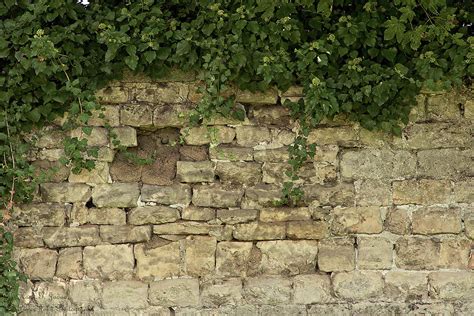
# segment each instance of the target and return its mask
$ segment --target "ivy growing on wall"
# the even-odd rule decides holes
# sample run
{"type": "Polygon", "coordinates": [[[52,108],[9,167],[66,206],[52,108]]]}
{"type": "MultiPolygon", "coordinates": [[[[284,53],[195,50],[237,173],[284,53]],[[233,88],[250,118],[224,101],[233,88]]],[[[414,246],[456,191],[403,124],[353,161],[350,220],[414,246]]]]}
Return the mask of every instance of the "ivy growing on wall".
{"type": "MultiPolygon", "coordinates": [[[[281,91],[293,85],[302,85],[306,97],[299,101],[285,103],[300,126],[299,134],[290,149],[291,179],[297,180],[296,173],[306,159],[314,155],[315,148],[306,142],[309,131],[323,119],[342,113],[368,129],[377,129],[399,134],[420,89],[448,89],[469,79],[474,71],[474,42],[473,31],[474,9],[471,1],[425,0],[389,0],[367,1],[331,0],[244,0],[240,1],[180,0],[139,0],[135,1],[93,0],[86,6],[75,0],[0,0],[0,155],[2,162],[0,173],[0,197],[4,222],[8,219],[15,203],[28,201],[35,187],[34,171],[27,159],[28,147],[24,140],[25,134],[67,112],[69,117],[64,129],[81,128],[99,106],[94,102],[94,92],[113,79],[119,79],[125,69],[146,74],[153,78],[164,76],[172,68],[198,72],[203,83],[203,99],[190,117],[191,125],[217,113],[242,118],[242,113],[234,106],[234,97],[223,97],[221,93],[232,85],[254,91],[276,86],[281,91]]],[[[0,244],[2,256],[0,276],[0,313],[14,312],[19,302],[11,292],[19,277],[16,268],[7,263],[11,237],[5,237],[0,244]]],[[[94,161],[86,159],[97,154],[84,140],[69,137],[64,144],[67,155],[63,161],[77,171],[94,168],[94,161]]],[[[302,193],[291,181],[284,185],[284,203],[296,202],[302,193]]],[[[83,134],[90,134],[90,129],[82,127],[83,134]]],[[[0,235],[7,233],[0,227],[0,235]]]]}

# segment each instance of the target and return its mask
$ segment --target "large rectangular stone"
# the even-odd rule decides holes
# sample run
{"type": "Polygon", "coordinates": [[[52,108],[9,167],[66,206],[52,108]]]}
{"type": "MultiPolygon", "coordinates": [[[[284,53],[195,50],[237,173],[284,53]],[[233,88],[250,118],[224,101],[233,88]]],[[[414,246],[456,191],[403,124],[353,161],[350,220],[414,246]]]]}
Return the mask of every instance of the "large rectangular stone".
{"type": "Polygon", "coordinates": [[[186,221],[184,222],[169,223],[158,225],[154,225],[153,230],[154,234],[161,235],[210,235],[219,238],[219,240],[224,239],[230,238],[230,231],[226,231],[224,225],[215,224],[211,224],[200,222],[196,222],[186,221]],[[226,237],[227,233],[229,236],[226,237]]]}
{"type": "Polygon", "coordinates": [[[226,224],[234,224],[250,222],[256,220],[258,216],[258,210],[236,209],[218,209],[216,217],[221,221],[226,224]]]}
{"type": "Polygon", "coordinates": [[[149,284],[137,281],[120,281],[116,282],[105,282],[103,286],[103,292],[102,297],[103,303],[103,307],[111,310],[130,309],[132,308],[139,309],[148,307],[148,285],[149,284]]]}
{"type": "Polygon", "coordinates": [[[100,235],[103,241],[114,244],[119,243],[129,243],[144,242],[150,240],[152,231],[150,226],[142,226],[122,225],[118,226],[104,225],[100,227],[100,235]]]}
{"type": "Polygon", "coordinates": [[[451,198],[451,183],[447,180],[441,180],[422,179],[418,180],[413,180],[393,181],[393,203],[398,205],[407,204],[440,204],[449,203],[451,198]]]}
{"type": "Polygon", "coordinates": [[[341,145],[339,146],[353,147],[357,145],[359,140],[359,131],[357,127],[353,126],[341,126],[339,127],[327,127],[314,129],[308,136],[308,143],[312,144],[314,143],[319,145],[334,144],[341,145]]]}
{"type": "Polygon", "coordinates": [[[201,185],[203,186],[197,186],[193,188],[193,196],[192,200],[193,204],[197,206],[212,207],[234,207],[239,206],[244,192],[242,189],[235,188],[222,186],[218,185],[211,185],[207,186],[201,185]]]}
{"type": "Polygon", "coordinates": [[[360,269],[375,270],[387,269],[391,269],[392,265],[393,257],[393,244],[389,239],[381,237],[358,237],[358,266],[360,269]]]}
{"type": "Polygon", "coordinates": [[[332,213],[334,217],[331,229],[337,235],[345,235],[353,233],[360,233],[373,234],[382,232],[383,226],[380,207],[351,207],[347,208],[339,207],[335,207],[332,213]]]}
{"type": "Polygon", "coordinates": [[[242,184],[253,185],[258,183],[262,180],[261,164],[257,163],[247,162],[217,162],[216,168],[215,172],[221,182],[239,183],[242,184]]]}
{"type": "Polygon", "coordinates": [[[214,163],[210,161],[200,161],[196,162],[190,161],[177,161],[177,179],[181,182],[193,183],[208,182],[213,182],[215,175],[214,168],[214,163]]]}
{"type": "Polygon", "coordinates": [[[215,269],[215,258],[217,242],[215,237],[199,236],[188,236],[184,242],[184,246],[185,258],[184,258],[186,269],[186,274],[190,276],[200,277],[213,274],[215,269]]]}
{"type": "Polygon", "coordinates": [[[408,270],[433,270],[438,268],[439,243],[432,239],[417,237],[404,237],[397,240],[395,248],[396,255],[395,260],[397,267],[408,270]]]}
{"type": "Polygon", "coordinates": [[[201,283],[201,302],[203,306],[218,306],[225,305],[234,307],[242,303],[242,281],[238,278],[232,278],[228,279],[217,279],[206,281],[201,283]]]}
{"type": "Polygon", "coordinates": [[[234,238],[238,240],[265,240],[280,239],[284,239],[286,234],[286,225],[283,223],[273,223],[251,222],[253,223],[237,224],[233,233],[234,238]]]}
{"type": "Polygon", "coordinates": [[[141,279],[167,278],[179,276],[181,274],[180,244],[179,240],[178,242],[152,244],[154,243],[140,244],[135,245],[134,249],[134,253],[136,261],[136,276],[141,279]]]}
{"type": "Polygon", "coordinates": [[[80,227],[47,227],[43,228],[42,233],[44,237],[44,241],[47,246],[51,248],[73,247],[80,246],[85,246],[96,245],[101,243],[98,227],[94,226],[82,226],[80,227]]]}
{"type": "Polygon", "coordinates": [[[260,305],[267,304],[271,305],[289,303],[290,301],[292,289],[291,288],[291,280],[277,276],[272,277],[266,276],[261,276],[263,277],[248,278],[244,284],[243,296],[246,301],[251,304],[260,305]]]}
{"type": "Polygon", "coordinates": [[[242,202],[241,207],[245,209],[258,209],[262,207],[267,207],[276,205],[274,203],[282,198],[282,190],[280,186],[264,184],[260,184],[253,187],[249,187],[245,189],[245,196],[242,202]]]}
{"type": "Polygon", "coordinates": [[[253,149],[249,148],[238,147],[216,146],[218,147],[213,147],[209,149],[209,155],[212,160],[237,161],[253,161],[254,153],[253,149]]]}
{"type": "Polygon", "coordinates": [[[354,238],[333,238],[331,239],[325,239],[320,241],[319,245],[318,266],[320,271],[328,272],[341,271],[350,271],[355,269],[355,261],[356,257],[355,253],[354,238]]]}
{"type": "Polygon", "coordinates": [[[263,222],[275,222],[296,221],[300,221],[307,220],[311,219],[311,213],[310,209],[306,207],[296,208],[290,208],[286,207],[284,208],[265,208],[260,210],[260,220],[263,222]]]}
{"type": "Polygon", "coordinates": [[[94,187],[92,193],[92,197],[94,204],[98,207],[136,207],[138,199],[140,193],[138,183],[114,183],[112,184],[100,184],[94,187]]]}
{"type": "Polygon", "coordinates": [[[224,276],[245,276],[251,267],[251,259],[253,246],[252,242],[246,242],[225,241],[217,243],[216,258],[216,274],[224,276]]]}
{"type": "Polygon", "coordinates": [[[462,150],[447,148],[443,149],[425,150],[417,152],[418,166],[417,174],[424,177],[437,178],[447,178],[467,176],[474,176],[474,163],[473,165],[474,152],[472,149],[468,150],[462,150]]]}
{"type": "Polygon", "coordinates": [[[304,275],[299,275],[294,277],[294,304],[301,304],[328,303],[334,300],[331,293],[331,281],[329,275],[321,274],[308,274],[304,275]]]}
{"type": "Polygon", "coordinates": [[[191,145],[202,145],[213,144],[213,145],[225,143],[230,143],[234,140],[236,133],[234,128],[225,126],[213,126],[211,127],[202,126],[198,127],[194,127],[189,129],[181,130],[186,144],[191,145]]]}
{"type": "Polygon", "coordinates": [[[73,183],[42,183],[40,186],[40,190],[43,200],[47,202],[71,203],[82,202],[86,202],[90,198],[91,192],[90,188],[87,184],[73,183]]]}
{"type": "Polygon", "coordinates": [[[355,191],[353,183],[347,183],[343,182],[332,186],[326,186],[318,184],[310,185],[303,185],[304,196],[304,200],[308,203],[316,200],[322,205],[329,205],[350,206],[354,205],[355,197],[355,191]]]}
{"type": "Polygon", "coordinates": [[[317,221],[306,220],[302,221],[293,221],[288,223],[287,232],[287,237],[291,239],[323,239],[328,235],[329,231],[329,224],[324,221],[317,221]]]}
{"type": "Polygon", "coordinates": [[[469,126],[450,123],[431,123],[429,124],[415,124],[407,126],[404,131],[405,139],[401,139],[394,144],[399,148],[418,149],[452,148],[465,147],[472,147],[473,143],[472,136],[470,135],[469,126]]]}
{"type": "Polygon", "coordinates": [[[333,283],[335,294],[340,298],[350,300],[359,300],[357,301],[373,299],[383,296],[384,283],[382,274],[380,272],[358,271],[352,271],[350,272],[340,272],[333,275],[333,283]]]}
{"type": "Polygon", "coordinates": [[[269,129],[265,127],[249,126],[236,126],[236,134],[237,144],[238,144],[244,147],[253,147],[263,143],[271,143],[271,135],[269,129]]]}
{"type": "Polygon", "coordinates": [[[171,307],[176,306],[180,307],[193,306],[198,306],[199,302],[199,283],[198,279],[170,279],[150,283],[149,296],[150,305],[156,305],[166,307],[171,307]]]}
{"type": "Polygon", "coordinates": [[[175,184],[168,186],[154,185],[150,185],[144,184],[141,191],[141,197],[142,201],[149,202],[156,202],[162,204],[168,205],[179,204],[184,205],[188,204],[191,200],[191,189],[189,185],[183,184],[175,184]]]}
{"type": "Polygon", "coordinates": [[[132,209],[128,214],[128,223],[132,225],[160,224],[165,223],[173,222],[179,219],[180,215],[178,209],[165,206],[143,206],[136,208],[132,209]]]}
{"type": "Polygon", "coordinates": [[[429,275],[430,295],[435,298],[443,300],[457,300],[470,301],[474,300],[474,272],[470,271],[461,271],[451,272],[445,271],[447,272],[434,272],[429,275]]]}
{"type": "Polygon", "coordinates": [[[389,271],[385,276],[385,280],[386,286],[384,291],[387,298],[397,301],[415,300],[420,301],[425,300],[428,296],[428,287],[427,274],[418,272],[408,271],[389,271]]]}
{"type": "Polygon", "coordinates": [[[39,248],[29,249],[19,248],[15,250],[14,256],[19,264],[23,272],[32,280],[43,280],[52,279],[55,273],[56,266],[58,257],[58,253],[53,250],[39,248]]]}
{"type": "Polygon", "coordinates": [[[133,245],[100,245],[92,247],[85,247],[83,253],[84,270],[86,275],[91,278],[97,278],[111,280],[120,280],[132,278],[135,262],[133,252],[133,245]]]}
{"type": "Polygon", "coordinates": [[[412,229],[414,234],[423,234],[428,235],[432,234],[451,233],[456,234],[460,232],[462,228],[461,223],[462,225],[461,211],[459,208],[451,207],[443,207],[434,206],[430,207],[422,207],[412,212],[412,229]]]}
{"type": "Polygon", "coordinates": [[[38,203],[30,203],[32,204],[17,205],[13,213],[13,217],[12,219],[16,225],[23,226],[62,226],[65,222],[66,211],[66,207],[60,204],[38,203]]]}

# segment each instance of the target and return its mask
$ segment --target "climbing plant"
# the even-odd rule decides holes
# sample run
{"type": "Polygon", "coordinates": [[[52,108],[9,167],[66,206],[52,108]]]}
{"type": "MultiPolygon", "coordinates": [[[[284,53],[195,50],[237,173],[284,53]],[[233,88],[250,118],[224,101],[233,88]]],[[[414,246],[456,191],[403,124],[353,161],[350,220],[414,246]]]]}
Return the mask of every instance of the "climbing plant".
{"type": "MultiPolygon", "coordinates": [[[[202,100],[190,117],[190,124],[199,124],[202,120],[218,113],[242,119],[244,114],[234,103],[234,96],[221,93],[233,86],[254,91],[275,87],[284,91],[294,84],[304,87],[305,99],[285,104],[299,124],[299,132],[293,145],[289,148],[291,169],[288,174],[291,181],[285,183],[283,203],[297,202],[303,192],[293,184],[298,170],[307,159],[315,155],[315,146],[306,144],[308,133],[324,118],[329,118],[341,113],[368,129],[377,129],[399,134],[420,89],[448,89],[469,80],[473,73],[474,43],[473,31],[474,9],[471,1],[427,0],[389,0],[367,1],[331,0],[244,0],[240,1],[182,0],[139,0],[135,1],[103,0],[90,0],[87,6],[75,0],[0,0],[0,155],[3,159],[0,174],[0,200],[3,207],[3,222],[8,219],[15,203],[29,201],[35,188],[35,172],[28,160],[28,147],[24,135],[68,112],[68,118],[63,129],[80,128],[84,135],[90,134],[91,129],[85,126],[92,112],[100,108],[94,99],[94,92],[113,79],[120,79],[125,69],[146,74],[154,78],[163,76],[172,68],[198,72],[203,85],[200,89],[202,100]]],[[[0,264],[0,312],[15,312],[17,305],[14,282],[20,277],[10,258],[11,236],[0,226],[2,260],[0,264]]],[[[93,157],[98,153],[87,145],[87,139],[68,137],[64,143],[66,157],[62,160],[76,172],[94,167],[93,157]]]]}

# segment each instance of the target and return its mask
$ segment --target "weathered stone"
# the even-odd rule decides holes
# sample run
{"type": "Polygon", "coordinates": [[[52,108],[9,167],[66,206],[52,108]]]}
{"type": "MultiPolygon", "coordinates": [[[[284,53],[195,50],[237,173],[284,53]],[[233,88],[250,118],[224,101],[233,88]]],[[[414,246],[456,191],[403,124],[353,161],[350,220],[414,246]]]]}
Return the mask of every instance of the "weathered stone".
{"type": "Polygon", "coordinates": [[[422,179],[418,180],[413,180],[393,181],[393,203],[398,205],[405,204],[436,204],[449,203],[451,194],[451,185],[449,181],[445,180],[439,180],[422,179]]]}
{"type": "Polygon", "coordinates": [[[335,274],[333,278],[333,284],[336,297],[343,299],[360,300],[364,300],[376,298],[382,296],[383,293],[384,283],[381,272],[369,272],[353,271],[351,272],[340,272],[335,274]]]}
{"type": "MultiPolygon", "coordinates": [[[[114,182],[126,182],[130,183],[135,182],[140,182],[141,178],[143,166],[139,164],[133,162],[127,157],[125,153],[119,152],[110,166],[109,170],[111,178],[114,182]]],[[[137,154],[137,156],[141,157],[141,154],[134,150],[129,150],[133,154],[137,154]]]]}
{"type": "Polygon", "coordinates": [[[296,221],[288,223],[287,232],[287,237],[293,239],[321,239],[325,238],[328,234],[329,229],[328,228],[328,223],[321,221],[310,221],[304,220],[306,221],[296,221]]]}
{"type": "Polygon", "coordinates": [[[115,148],[119,146],[130,147],[134,147],[138,145],[137,140],[137,134],[135,129],[131,127],[125,126],[127,127],[117,127],[112,129],[111,132],[112,135],[115,135],[115,137],[111,137],[111,140],[112,148],[115,148]]]}
{"type": "Polygon", "coordinates": [[[138,184],[134,183],[115,183],[111,184],[100,184],[94,187],[92,193],[92,197],[94,204],[98,207],[136,207],[139,195],[140,194],[138,184]]]}
{"type": "Polygon", "coordinates": [[[268,304],[273,305],[281,303],[289,303],[291,294],[291,280],[276,276],[274,277],[265,276],[265,277],[248,278],[244,284],[243,293],[245,301],[250,304],[257,304],[255,305],[268,304]]]}
{"type": "Polygon", "coordinates": [[[159,85],[155,86],[156,92],[156,101],[159,103],[181,103],[187,101],[189,93],[190,93],[188,84],[177,82],[167,82],[159,85]]]}
{"type": "Polygon", "coordinates": [[[284,162],[288,161],[289,157],[288,148],[276,148],[278,149],[256,150],[254,153],[254,157],[255,161],[262,162],[284,162]]]}
{"type": "Polygon", "coordinates": [[[215,268],[215,258],[216,248],[217,242],[215,237],[195,236],[190,236],[186,238],[184,245],[185,257],[186,274],[192,276],[203,276],[208,275],[213,273],[215,268]]]}
{"type": "Polygon", "coordinates": [[[120,107],[106,105],[108,106],[101,106],[101,108],[92,112],[92,116],[88,119],[87,125],[92,126],[106,126],[106,124],[113,126],[120,126],[120,107]]]}
{"type": "Polygon", "coordinates": [[[65,223],[66,209],[64,205],[58,204],[35,203],[31,204],[20,205],[15,208],[12,219],[17,225],[24,226],[61,226],[65,223]]]}
{"type": "Polygon", "coordinates": [[[253,104],[276,104],[278,96],[278,91],[274,89],[269,89],[264,92],[253,92],[246,90],[241,90],[237,91],[236,102],[246,103],[253,104]]]}
{"type": "Polygon", "coordinates": [[[119,281],[117,282],[106,282],[103,286],[103,307],[113,309],[145,308],[148,307],[148,284],[137,281],[119,281]]]}
{"type": "Polygon", "coordinates": [[[353,147],[358,144],[359,136],[359,129],[354,126],[342,126],[338,127],[330,127],[318,128],[311,131],[308,136],[308,143],[311,144],[315,143],[319,145],[334,144],[346,147],[353,147]]]}
{"type": "Polygon", "coordinates": [[[64,149],[60,148],[58,149],[40,149],[37,154],[37,158],[43,160],[53,161],[57,161],[62,158],[65,154],[64,149]]]}
{"type": "Polygon", "coordinates": [[[245,276],[247,273],[251,259],[252,247],[253,247],[252,242],[220,242],[217,244],[216,261],[216,270],[217,274],[225,276],[245,276]]]}
{"type": "Polygon", "coordinates": [[[270,125],[275,125],[285,127],[289,126],[291,122],[291,117],[288,108],[284,107],[280,105],[276,105],[274,106],[268,106],[252,107],[253,120],[258,124],[265,125],[265,124],[270,125]]]}
{"type": "Polygon", "coordinates": [[[80,140],[86,139],[87,141],[87,145],[92,147],[97,146],[106,146],[108,143],[108,130],[102,127],[92,127],[89,135],[84,132],[82,128],[77,128],[71,131],[70,135],[72,138],[76,138],[80,140]]]}
{"type": "Polygon", "coordinates": [[[203,306],[211,306],[232,305],[234,306],[240,304],[242,301],[242,281],[238,278],[231,278],[229,279],[223,279],[211,280],[201,284],[201,302],[203,306]]]}
{"type": "Polygon", "coordinates": [[[95,245],[99,244],[101,241],[99,237],[98,228],[94,226],[83,226],[79,227],[47,227],[43,228],[42,233],[44,237],[44,241],[47,246],[51,248],[68,247],[86,246],[95,245]]]}
{"type": "Polygon", "coordinates": [[[245,184],[254,185],[261,181],[261,166],[259,163],[243,162],[218,162],[216,166],[216,174],[219,178],[221,182],[227,182],[245,184]]]}
{"type": "Polygon", "coordinates": [[[205,235],[218,236],[222,233],[224,226],[217,224],[211,224],[199,222],[178,222],[174,223],[170,223],[158,225],[153,225],[153,230],[154,234],[162,235],[160,234],[169,235],[173,234],[180,235],[205,235]]]}
{"type": "Polygon", "coordinates": [[[153,120],[154,126],[158,128],[171,127],[182,127],[186,125],[189,121],[187,118],[187,114],[190,114],[192,109],[194,108],[194,105],[190,103],[172,104],[163,104],[155,105],[154,116],[153,120]]]}
{"type": "Polygon", "coordinates": [[[65,138],[65,134],[64,131],[50,127],[47,127],[42,130],[38,131],[38,135],[35,143],[35,147],[40,148],[60,148],[65,138]]]}
{"type": "Polygon", "coordinates": [[[15,249],[15,256],[19,265],[23,272],[27,275],[29,279],[34,280],[43,280],[52,279],[55,273],[56,265],[58,257],[58,253],[53,250],[38,248],[28,249],[24,248],[15,249]]]}
{"type": "MultiPolygon", "coordinates": [[[[457,269],[467,269],[469,262],[469,258],[471,247],[472,242],[470,240],[463,238],[457,238],[451,239],[445,238],[441,240],[439,252],[439,264],[438,262],[440,268],[457,269]]],[[[432,261],[436,261],[432,259],[432,261]]]]}
{"type": "Polygon", "coordinates": [[[144,126],[153,126],[153,112],[151,108],[145,105],[141,104],[132,104],[123,106],[120,112],[120,116],[121,124],[126,125],[137,127],[144,126]]]}
{"type": "Polygon", "coordinates": [[[350,316],[352,315],[348,304],[318,304],[316,305],[312,305],[308,306],[308,316],[333,315],[344,316],[350,316]]]}
{"type": "Polygon", "coordinates": [[[419,237],[404,237],[397,240],[395,249],[396,253],[395,262],[398,268],[410,270],[419,270],[436,269],[438,266],[437,260],[433,260],[439,256],[439,244],[433,240],[419,237]]]}
{"type": "Polygon", "coordinates": [[[209,160],[209,158],[208,151],[206,146],[192,146],[182,145],[184,146],[180,146],[179,150],[180,156],[180,160],[185,161],[202,161],[209,160]]]}
{"type": "Polygon", "coordinates": [[[254,156],[254,152],[252,148],[234,147],[217,146],[209,149],[210,158],[214,160],[238,161],[252,161],[254,156]]]}
{"type": "Polygon", "coordinates": [[[85,184],[61,183],[42,183],[40,186],[40,191],[44,201],[51,202],[67,203],[86,202],[89,198],[91,194],[91,191],[89,186],[85,184]]]}
{"type": "Polygon", "coordinates": [[[241,200],[243,195],[243,189],[233,189],[218,185],[211,185],[207,186],[201,185],[203,186],[195,186],[193,189],[193,195],[192,200],[193,204],[197,206],[210,207],[234,207],[239,206],[241,200]]]}
{"type": "Polygon", "coordinates": [[[321,240],[319,244],[318,265],[320,271],[328,272],[339,271],[352,271],[355,267],[355,254],[354,239],[350,238],[336,238],[334,239],[327,239],[321,240]]]}
{"type": "Polygon", "coordinates": [[[308,208],[304,207],[298,208],[289,208],[265,208],[260,211],[260,220],[264,222],[277,222],[305,220],[309,220],[311,217],[311,212],[308,208]]]}
{"type": "Polygon", "coordinates": [[[417,174],[424,177],[438,178],[457,177],[465,175],[470,176],[474,176],[474,166],[472,162],[474,155],[474,150],[460,150],[447,148],[445,149],[439,149],[419,151],[417,154],[418,162],[418,167],[417,174]]]}
{"type": "Polygon", "coordinates": [[[471,239],[474,239],[474,212],[470,213],[466,213],[464,217],[464,223],[466,236],[471,239]]]}
{"type": "Polygon", "coordinates": [[[474,199],[474,190],[471,189],[474,187],[474,178],[469,178],[465,180],[457,182],[454,183],[454,189],[453,198],[455,202],[460,202],[471,203],[474,199]]]}
{"type": "Polygon", "coordinates": [[[263,184],[256,185],[258,186],[250,187],[245,189],[245,196],[242,202],[241,207],[245,209],[258,209],[262,207],[274,206],[276,201],[280,200],[282,196],[281,187],[273,185],[263,184]]]}
{"type": "Polygon", "coordinates": [[[123,87],[114,86],[110,86],[103,89],[97,91],[95,95],[99,102],[104,103],[108,103],[117,104],[124,103],[128,101],[128,89],[127,89],[123,87]]]}
{"type": "Polygon", "coordinates": [[[461,125],[450,123],[432,123],[430,124],[415,124],[407,126],[404,130],[404,139],[400,139],[395,145],[400,148],[417,149],[425,149],[459,147],[468,147],[472,146],[472,136],[471,138],[469,129],[461,125]]]}
{"type": "Polygon", "coordinates": [[[124,225],[126,221],[126,214],[124,210],[117,208],[88,208],[84,206],[80,206],[74,205],[73,210],[72,208],[70,219],[72,223],[85,224],[108,225],[124,225]]]}
{"type": "Polygon", "coordinates": [[[287,305],[262,305],[259,310],[261,316],[266,316],[285,315],[306,316],[306,306],[302,305],[291,305],[285,304],[287,305]]]}
{"type": "Polygon", "coordinates": [[[191,206],[186,206],[182,211],[182,216],[181,214],[182,219],[194,221],[209,221],[215,219],[216,213],[215,209],[209,208],[202,208],[191,206]]]}
{"type": "Polygon", "coordinates": [[[151,236],[151,226],[141,226],[123,225],[117,226],[105,225],[100,227],[100,235],[103,241],[114,244],[115,243],[129,243],[144,242],[150,240],[151,236]]]}
{"type": "Polygon", "coordinates": [[[85,247],[83,253],[83,260],[85,273],[88,277],[115,280],[126,279],[131,278],[135,262],[133,252],[133,247],[130,245],[99,245],[94,247],[85,247]]]}
{"type": "Polygon", "coordinates": [[[432,297],[444,300],[466,300],[464,301],[474,300],[474,272],[465,271],[449,272],[434,272],[429,274],[430,294],[432,297]]]}
{"type": "MultiPolygon", "coordinates": [[[[407,315],[409,309],[407,305],[403,303],[375,303],[369,302],[367,303],[363,302],[361,303],[357,303],[352,305],[352,314],[350,315],[357,316],[362,316],[369,315],[374,316],[397,315],[407,315]]],[[[410,304],[410,309],[412,306],[410,304]]]]}
{"type": "Polygon", "coordinates": [[[250,222],[256,220],[258,216],[258,210],[236,209],[218,209],[217,212],[217,218],[224,223],[229,224],[233,224],[250,222]]]}
{"type": "Polygon", "coordinates": [[[248,147],[253,147],[258,145],[262,143],[271,143],[271,135],[269,129],[264,127],[248,126],[236,126],[236,134],[237,144],[241,146],[248,147]]]}
{"type": "Polygon", "coordinates": [[[35,169],[34,173],[36,178],[46,174],[46,181],[51,182],[61,182],[66,181],[70,173],[70,169],[68,166],[64,166],[61,162],[57,161],[37,160],[31,162],[31,164],[35,169]]]}
{"type": "Polygon", "coordinates": [[[261,252],[262,258],[257,269],[264,274],[279,274],[292,275],[315,272],[317,254],[318,250],[317,241],[296,241],[282,240],[280,241],[269,241],[259,242],[255,245],[261,252]]]}
{"type": "Polygon", "coordinates": [[[198,145],[215,144],[230,143],[234,140],[236,133],[234,129],[230,127],[224,126],[216,126],[208,127],[203,126],[199,127],[195,127],[188,129],[182,131],[186,144],[191,145],[198,145]]]}
{"type": "Polygon", "coordinates": [[[253,222],[251,223],[237,224],[233,233],[234,238],[238,240],[265,240],[280,239],[284,239],[286,234],[286,227],[284,223],[267,223],[253,222]]]}
{"type": "Polygon", "coordinates": [[[378,150],[372,149],[365,149],[358,151],[350,151],[344,152],[341,158],[341,176],[345,178],[354,179],[391,179],[409,176],[415,174],[416,164],[416,159],[415,155],[407,151],[393,151],[385,149],[378,150]]]}
{"type": "Polygon", "coordinates": [[[67,279],[67,278],[76,279],[80,279],[84,276],[82,265],[83,258],[82,257],[82,248],[78,247],[72,248],[64,248],[59,251],[59,257],[57,262],[56,273],[56,277],[67,279]]]}
{"type": "Polygon", "coordinates": [[[391,204],[391,186],[390,182],[378,180],[367,179],[365,180],[359,180],[354,182],[356,193],[356,201],[357,205],[362,206],[385,206],[391,204]]]}
{"type": "Polygon", "coordinates": [[[82,309],[91,309],[101,304],[102,292],[102,286],[100,281],[92,280],[78,280],[76,281],[71,281],[69,288],[69,297],[72,303],[76,306],[82,309]]]}
{"type": "Polygon", "coordinates": [[[15,230],[13,235],[14,243],[15,247],[26,248],[39,248],[44,246],[43,237],[41,232],[41,228],[24,227],[20,227],[15,230]]]}
{"type": "Polygon", "coordinates": [[[354,233],[365,233],[370,234],[379,233],[383,231],[380,207],[360,207],[346,208],[336,207],[333,211],[334,218],[331,229],[336,235],[344,235],[354,233]]]}
{"type": "Polygon", "coordinates": [[[180,215],[177,209],[165,206],[142,206],[131,210],[128,215],[128,220],[129,224],[134,225],[159,224],[173,222],[179,219],[180,215]]]}
{"type": "Polygon", "coordinates": [[[94,169],[90,170],[90,171],[86,169],[82,169],[79,174],[75,174],[71,172],[68,178],[69,182],[78,183],[106,183],[110,182],[109,165],[107,162],[96,161],[94,169]]]}
{"type": "Polygon", "coordinates": [[[461,212],[459,208],[453,208],[433,206],[434,207],[423,207],[414,211],[412,214],[412,229],[414,234],[426,234],[424,235],[447,233],[452,233],[456,234],[460,232],[462,228],[461,225],[461,212]]]}
{"type": "Polygon", "coordinates": [[[434,95],[430,96],[427,101],[427,115],[428,119],[444,121],[449,120],[457,120],[461,118],[461,113],[458,105],[460,97],[453,93],[444,94],[434,95]]]}
{"type": "Polygon", "coordinates": [[[408,207],[396,207],[390,210],[387,214],[386,219],[384,223],[385,229],[395,234],[404,235],[409,233],[411,225],[411,221],[408,212],[408,207]]]}
{"type": "Polygon", "coordinates": [[[296,138],[296,134],[292,131],[285,129],[276,129],[274,128],[270,130],[272,139],[270,144],[267,144],[263,143],[254,147],[256,150],[285,148],[286,147],[290,145],[294,142],[296,138]]]}
{"type": "Polygon", "coordinates": [[[385,295],[393,300],[400,301],[421,301],[426,299],[428,295],[427,275],[419,272],[397,271],[389,271],[385,276],[385,282],[386,284],[384,292],[385,295]]]}
{"type": "Polygon", "coordinates": [[[153,278],[165,278],[180,275],[180,242],[172,242],[167,244],[157,245],[139,244],[135,246],[134,250],[136,262],[136,274],[139,279],[153,278]]]}
{"type": "Polygon", "coordinates": [[[309,274],[305,275],[299,275],[294,277],[294,304],[302,304],[327,303],[333,301],[331,293],[331,281],[329,275],[313,274],[309,274]]]}
{"type": "Polygon", "coordinates": [[[213,182],[215,177],[214,170],[214,163],[209,161],[189,162],[191,161],[177,161],[177,177],[180,182],[213,182]]]}
{"type": "Polygon", "coordinates": [[[350,206],[354,205],[355,195],[355,191],[353,183],[340,183],[330,187],[317,184],[313,185],[307,185],[303,186],[303,190],[305,194],[304,198],[307,203],[316,200],[322,205],[333,205],[350,206]]]}
{"type": "Polygon", "coordinates": [[[177,306],[183,307],[186,306],[197,306],[199,303],[199,284],[198,279],[170,279],[150,283],[149,298],[150,304],[168,307],[177,306]]]}
{"type": "Polygon", "coordinates": [[[155,90],[153,84],[148,84],[142,83],[138,85],[133,85],[130,90],[130,99],[134,104],[138,103],[142,106],[144,106],[143,103],[154,103],[155,101],[155,90]]]}
{"type": "Polygon", "coordinates": [[[63,308],[68,306],[69,304],[67,297],[66,284],[62,282],[54,281],[52,282],[39,282],[35,285],[34,294],[36,303],[41,309],[46,308],[63,308]]]}
{"type": "Polygon", "coordinates": [[[373,270],[388,269],[392,268],[393,247],[392,242],[386,238],[380,237],[358,237],[358,267],[361,269],[373,270]]]}
{"type": "Polygon", "coordinates": [[[187,205],[191,200],[191,189],[188,185],[182,184],[176,184],[169,186],[164,186],[148,185],[144,184],[141,193],[141,197],[142,201],[149,202],[155,202],[168,205],[176,204],[187,205]]]}

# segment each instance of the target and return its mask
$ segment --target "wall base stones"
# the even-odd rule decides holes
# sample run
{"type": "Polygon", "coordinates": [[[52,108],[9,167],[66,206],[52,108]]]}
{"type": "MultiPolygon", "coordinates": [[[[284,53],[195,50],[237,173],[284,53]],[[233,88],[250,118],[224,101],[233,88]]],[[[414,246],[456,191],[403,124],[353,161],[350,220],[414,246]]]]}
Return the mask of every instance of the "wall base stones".
{"type": "MultiPolygon", "coordinates": [[[[216,117],[209,126],[186,130],[180,114],[189,110],[199,96],[191,94],[196,84],[183,77],[181,81],[156,83],[144,78],[129,78],[97,93],[105,106],[105,119],[92,119],[91,145],[100,146],[97,170],[74,175],[63,167],[50,183],[41,184],[34,203],[17,207],[14,216],[17,262],[30,279],[21,285],[21,315],[372,315],[473,315],[474,307],[474,181],[472,116],[462,116],[452,98],[426,95],[428,107],[417,107],[417,119],[406,127],[401,138],[365,131],[344,120],[336,120],[313,131],[309,139],[318,145],[314,161],[308,161],[300,174],[306,200],[296,207],[275,207],[285,175],[288,146],[295,136],[295,125],[279,102],[287,97],[298,98],[301,93],[279,96],[275,90],[257,94],[241,93],[237,102],[248,113],[243,123],[216,117]],[[112,125],[124,145],[141,157],[154,159],[151,165],[135,165],[116,152],[104,127],[107,122],[112,125]]],[[[61,131],[51,126],[38,141],[37,166],[47,168],[59,162],[61,131]]]]}

